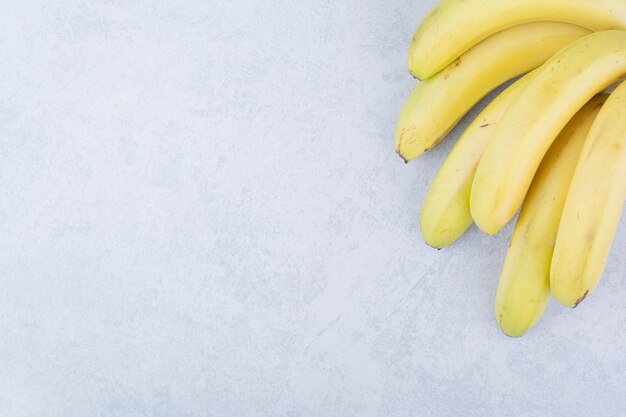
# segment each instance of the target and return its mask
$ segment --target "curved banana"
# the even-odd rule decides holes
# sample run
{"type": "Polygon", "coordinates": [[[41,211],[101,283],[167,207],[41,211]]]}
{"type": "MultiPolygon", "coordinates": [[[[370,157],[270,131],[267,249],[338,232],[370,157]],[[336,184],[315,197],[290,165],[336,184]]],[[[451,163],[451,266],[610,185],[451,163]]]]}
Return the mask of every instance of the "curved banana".
{"type": "Polygon", "coordinates": [[[586,29],[562,23],[544,22],[518,26],[499,33],[477,45],[456,61],[450,67],[431,79],[418,83],[406,101],[400,113],[396,129],[395,140],[396,152],[407,162],[417,157],[438,143],[463,116],[473,106],[489,92],[507,80],[538,67],[566,45],[590,33],[586,29]]]}
{"type": "Polygon", "coordinates": [[[502,30],[521,24],[540,21],[555,21],[573,24],[595,31],[614,29],[626,29],[626,2],[622,0],[488,0],[478,1],[442,0],[426,17],[418,27],[410,44],[408,60],[410,72],[419,79],[427,79],[435,75],[475,45],[492,35],[502,30]]]}
{"type": "Polygon", "coordinates": [[[448,246],[458,239],[472,225],[473,221],[470,210],[470,194],[473,177],[485,147],[505,111],[523,89],[533,73],[529,73],[512,84],[489,104],[470,125],[457,142],[441,167],[429,190],[423,203],[420,221],[421,232],[424,240],[428,245],[439,249],[448,246]]]}
{"type": "Polygon", "coordinates": [[[591,127],[601,107],[607,99],[608,95],[599,95],[594,98],[579,111],[559,135],[544,158],[534,178],[513,233],[500,279],[495,300],[495,314],[501,329],[508,336],[517,337],[521,336],[538,321],[547,306],[550,296],[550,265],[562,211],[577,163],[591,127]]]}
{"type": "Polygon", "coordinates": [[[508,108],[485,150],[474,177],[470,199],[471,212],[477,226],[486,233],[495,234],[512,218],[522,202],[538,166],[554,139],[571,118],[587,101],[626,74],[626,31],[605,31],[591,34],[569,45],[539,68],[518,99],[508,108]]]}
{"type": "Polygon", "coordinates": [[[593,124],[569,189],[558,232],[551,266],[550,283],[553,296],[564,306],[575,307],[595,288],[601,278],[620,218],[626,196],[626,83],[622,83],[610,96],[593,124]]]}

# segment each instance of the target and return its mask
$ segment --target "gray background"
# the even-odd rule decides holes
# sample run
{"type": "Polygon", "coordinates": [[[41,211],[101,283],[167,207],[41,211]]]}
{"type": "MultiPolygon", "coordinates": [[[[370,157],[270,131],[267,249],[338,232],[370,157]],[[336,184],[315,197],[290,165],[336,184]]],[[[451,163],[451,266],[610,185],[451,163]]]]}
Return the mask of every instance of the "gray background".
{"type": "Polygon", "coordinates": [[[393,153],[393,131],[397,113],[415,82],[406,71],[406,50],[413,30],[435,1],[235,1],[3,0],[0,16],[0,416],[491,416],[623,416],[626,409],[625,271],[626,225],[622,221],[605,276],[596,293],[575,310],[565,310],[552,303],[540,324],[520,340],[502,336],[491,312],[495,289],[512,225],[493,239],[473,229],[453,247],[439,252],[424,246],[418,233],[418,213],[428,185],[461,130],[424,157],[407,166],[393,153]]]}

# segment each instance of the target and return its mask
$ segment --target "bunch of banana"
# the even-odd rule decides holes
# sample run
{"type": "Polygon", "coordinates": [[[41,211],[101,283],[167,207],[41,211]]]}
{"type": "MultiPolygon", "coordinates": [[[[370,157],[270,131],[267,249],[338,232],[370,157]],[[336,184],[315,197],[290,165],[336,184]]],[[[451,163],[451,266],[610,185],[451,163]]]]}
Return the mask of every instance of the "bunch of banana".
{"type": "Polygon", "coordinates": [[[474,222],[485,234],[497,234],[521,207],[502,272],[495,299],[495,314],[502,331],[509,336],[521,336],[541,317],[551,295],[564,306],[575,307],[596,287],[602,275],[626,197],[626,83],[617,84],[626,78],[626,0],[441,0],[416,30],[409,49],[409,72],[421,80],[410,94],[399,115],[395,137],[396,151],[407,163],[435,146],[480,99],[506,81],[526,73],[490,103],[458,140],[432,184],[424,202],[419,226],[426,243],[440,249],[456,241],[474,222]],[[613,85],[617,86],[610,95],[602,92],[613,85]]]}

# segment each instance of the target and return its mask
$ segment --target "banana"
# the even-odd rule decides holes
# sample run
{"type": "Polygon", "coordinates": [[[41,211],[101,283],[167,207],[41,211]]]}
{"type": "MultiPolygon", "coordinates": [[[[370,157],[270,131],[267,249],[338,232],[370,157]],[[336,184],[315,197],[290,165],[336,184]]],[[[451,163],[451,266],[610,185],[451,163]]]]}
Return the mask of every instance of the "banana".
{"type": "Polygon", "coordinates": [[[438,143],[474,104],[494,88],[506,81],[541,65],[553,55],[569,43],[589,34],[588,30],[563,23],[543,22],[518,26],[496,34],[477,45],[436,76],[428,80],[418,83],[406,101],[400,113],[396,129],[395,140],[396,152],[407,162],[417,157],[438,143]]]}
{"type": "Polygon", "coordinates": [[[626,73],[626,31],[604,31],[591,34],[569,45],[538,69],[520,96],[506,111],[489,142],[480,161],[474,178],[470,199],[470,207],[473,219],[479,228],[488,234],[495,234],[512,218],[522,202],[538,166],[554,139],[575,113],[595,95],[615,82],[626,73]]]}
{"type": "Polygon", "coordinates": [[[620,218],[626,196],[626,83],[622,83],[611,95],[597,117],[592,127],[570,186],[559,227],[551,266],[550,283],[553,296],[564,306],[575,307],[595,288],[601,278],[604,268],[620,218]]]}
{"type": "Polygon", "coordinates": [[[408,60],[410,72],[419,79],[428,79],[441,71],[475,45],[498,32],[517,25],[531,22],[544,21],[564,22],[584,27],[592,31],[615,29],[626,29],[626,1],[622,0],[485,0],[478,1],[462,0],[442,0],[427,16],[418,27],[410,44],[408,60]]]}
{"type": "Polygon", "coordinates": [[[498,286],[495,302],[495,314],[501,329],[508,336],[517,337],[521,336],[538,321],[547,306],[550,296],[550,265],[560,219],[570,183],[589,132],[597,115],[608,96],[600,95],[594,98],[581,109],[561,132],[544,158],[534,178],[513,233],[498,286]]]}
{"type": "Polygon", "coordinates": [[[427,194],[423,204],[420,221],[421,232],[424,240],[428,245],[439,249],[448,246],[458,239],[473,223],[469,203],[471,187],[475,171],[483,151],[500,119],[508,107],[523,89],[533,73],[529,73],[515,82],[491,102],[470,125],[457,142],[440,169],[427,194]]]}

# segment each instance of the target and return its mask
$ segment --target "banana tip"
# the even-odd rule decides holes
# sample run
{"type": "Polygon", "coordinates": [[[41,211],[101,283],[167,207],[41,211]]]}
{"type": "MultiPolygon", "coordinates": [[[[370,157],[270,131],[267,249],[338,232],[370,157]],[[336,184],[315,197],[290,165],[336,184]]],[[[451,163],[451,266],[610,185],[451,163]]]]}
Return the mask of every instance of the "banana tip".
{"type": "Polygon", "coordinates": [[[425,240],[424,239],[424,243],[429,247],[438,251],[442,250],[443,248],[443,246],[440,246],[432,244],[425,240]]]}
{"type": "Polygon", "coordinates": [[[408,164],[409,162],[409,160],[403,156],[400,150],[398,149],[396,149],[396,154],[403,160],[405,164],[408,164]]]}
{"type": "Polygon", "coordinates": [[[588,288],[580,298],[576,300],[573,306],[573,308],[575,308],[588,296],[589,292],[588,288]]]}
{"type": "Polygon", "coordinates": [[[425,78],[421,72],[419,71],[419,67],[417,64],[412,52],[413,48],[413,44],[415,43],[415,39],[412,39],[411,44],[409,48],[410,51],[408,57],[408,70],[411,76],[416,79],[420,81],[421,81],[425,78]]]}
{"type": "MultiPolygon", "coordinates": [[[[490,222],[483,222],[481,217],[473,214],[474,221],[479,230],[486,235],[490,236],[494,236],[498,234],[501,228],[495,225],[490,222]]],[[[474,213],[476,212],[475,210],[474,213]]]]}

